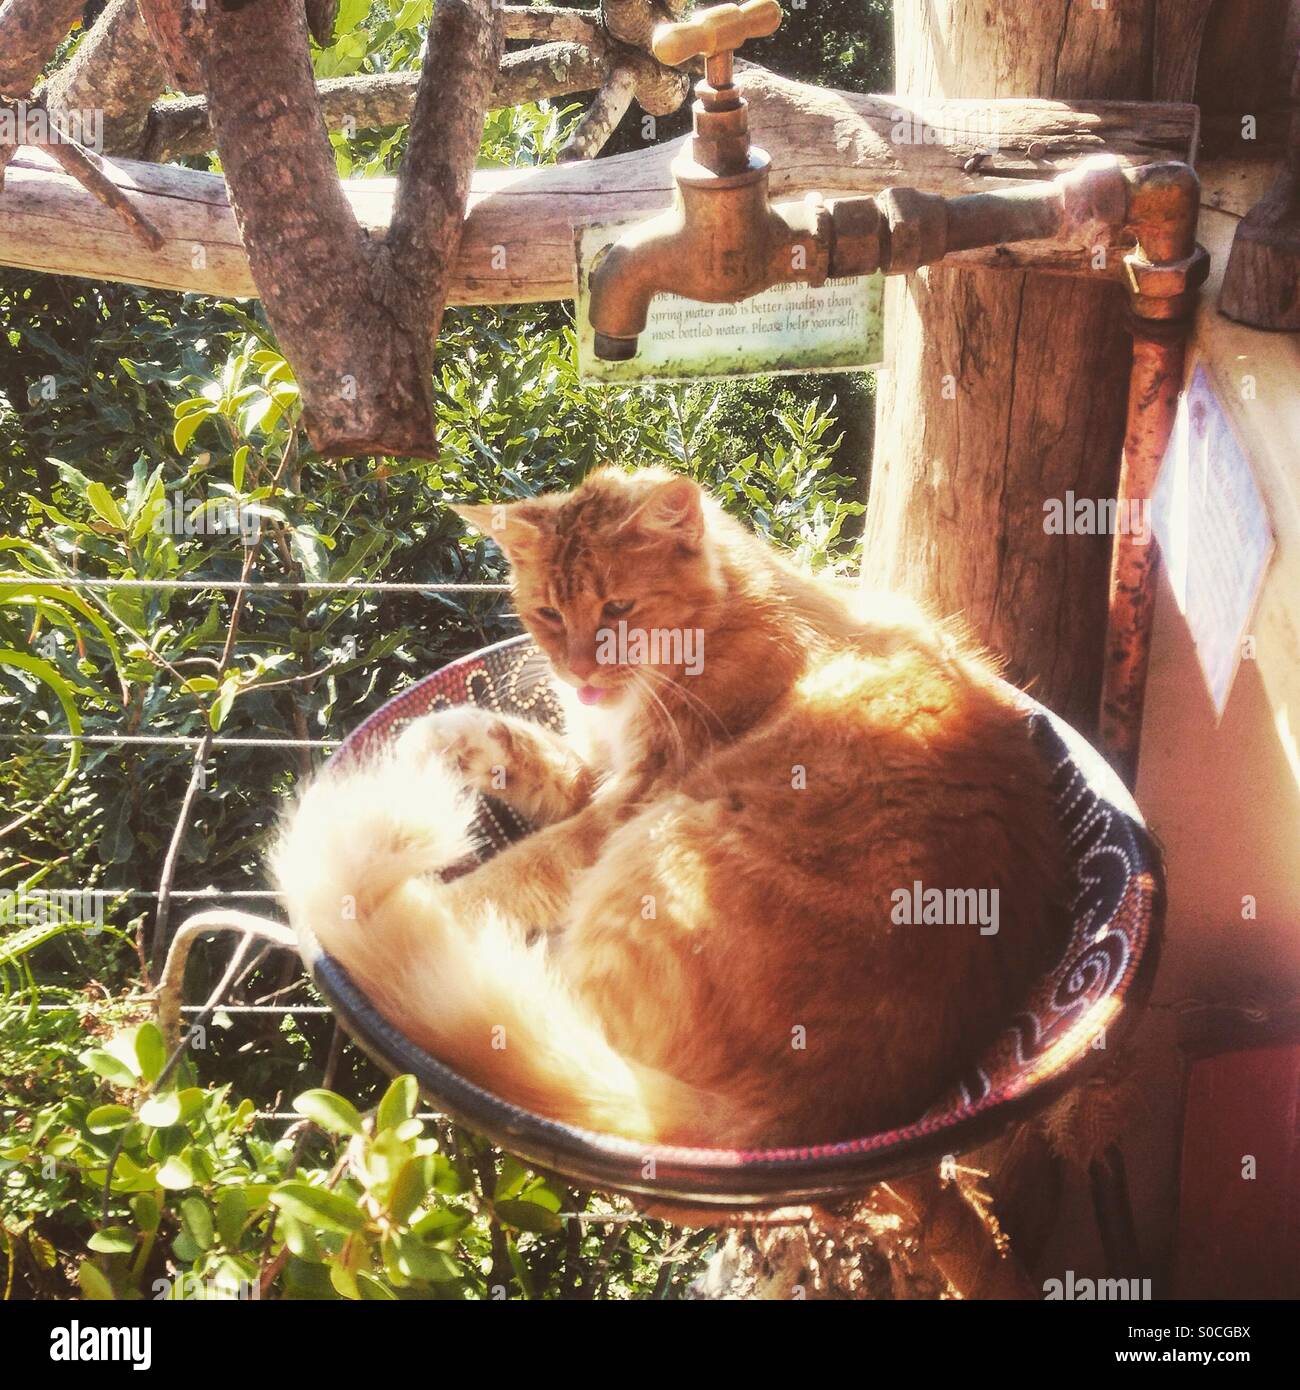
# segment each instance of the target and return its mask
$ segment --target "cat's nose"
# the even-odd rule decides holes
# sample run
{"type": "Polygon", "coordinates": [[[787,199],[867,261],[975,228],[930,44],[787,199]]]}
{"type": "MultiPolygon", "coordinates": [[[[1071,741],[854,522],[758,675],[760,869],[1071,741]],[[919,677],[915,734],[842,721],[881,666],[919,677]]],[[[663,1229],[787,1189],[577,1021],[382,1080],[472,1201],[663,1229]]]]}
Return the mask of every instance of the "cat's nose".
{"type": "Polygon", "coordinates": [[[596,672],[600,668],[593,652],[583,652],[569,651],[567,662],[572,673],[580,679],[585,680],[596,672]]]}

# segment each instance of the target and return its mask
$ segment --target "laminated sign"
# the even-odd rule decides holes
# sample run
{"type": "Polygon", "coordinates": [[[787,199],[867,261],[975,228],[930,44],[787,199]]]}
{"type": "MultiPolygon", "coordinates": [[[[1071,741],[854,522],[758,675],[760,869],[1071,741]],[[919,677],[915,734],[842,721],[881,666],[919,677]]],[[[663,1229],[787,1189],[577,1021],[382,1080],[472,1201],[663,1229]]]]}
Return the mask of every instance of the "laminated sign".
{"type": "Polygon", "coordinates": [[[1191,630],[1199,663],[1218,718],[1222,717],[1242,653],[1243,645],[1274,547],[1273,532],[1248,459],[1218,399],[1204,367],[1198,364],[1182,401],[1152,501],[1153,525],[1177,603],[1191,630]]]}
{"type": "Polygon", "coordinates": [[[883,275],[831,279],[816,288],[800,283],[780,284],[739,303],[705,303],[660,293],[651,300],[646,330],[639,336],[637,356],[625,361],[605,361],[594,356],[594,333],[589,320],[589,276],[603,254],[635,220],[580,227],[575,231],[578,271],[577,328],[579,377],[586,383],[616,383],[765,375],[782,373],[857,369],[880,364],[883,353],[883,275]]]}

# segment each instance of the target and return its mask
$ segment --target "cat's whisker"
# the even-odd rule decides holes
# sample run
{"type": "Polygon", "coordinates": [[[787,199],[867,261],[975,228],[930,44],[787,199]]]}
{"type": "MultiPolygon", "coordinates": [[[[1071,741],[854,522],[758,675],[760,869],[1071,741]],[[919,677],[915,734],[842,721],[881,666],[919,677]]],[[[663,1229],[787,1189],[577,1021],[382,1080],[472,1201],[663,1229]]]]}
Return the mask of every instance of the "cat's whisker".
{"type": "Polygon", "coordinates": [[[653,702],[652,708],[657,707],[657,712],[661,713],[666,732],[673,740],[679,765],[685,763],[685,747],[681,734],[671,713],[662,699],[654,690],[645,674],[646,668],[631,668],[633,680],[653,702]]]}
{"type": "Polygon", "coordinates": [[[668,686],[686,702],[696,708],[706,720],[711,720],[720,734],[727,735],[728,731],[724,722],[713,708],[681,682],[676,680],[654,667],[647,667],[640,668],[646,676],[668,686]]]}

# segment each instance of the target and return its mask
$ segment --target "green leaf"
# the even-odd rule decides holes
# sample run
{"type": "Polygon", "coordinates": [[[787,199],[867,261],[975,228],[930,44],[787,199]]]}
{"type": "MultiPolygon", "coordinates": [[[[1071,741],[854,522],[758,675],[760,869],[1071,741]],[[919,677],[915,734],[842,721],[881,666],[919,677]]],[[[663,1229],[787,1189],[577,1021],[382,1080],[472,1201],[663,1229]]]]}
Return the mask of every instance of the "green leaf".
{"type": "Polygon", "coordinates": [[[118,1253],[128,1253],[135,1248],[136,1238],[133,1232],[125,1226],[110,1226],[92,1234],[87,1242],[88,1248],[99,1253],[111,1254],[118,1253]]]}
{"type": "MultiPolygon", "coordinates": [[[[47,661],[27,653],[9,649],[0,649],[0,666],[7,666],[26,671],[48,686],[58,700],[68,724],[69,731],[74,735],[81,735],[83,726],[76,704],[74,687],[47,661]]],[[[75,738],[71,741],[68,761],[64,775],[69,778],[80,762],[81,746],[79,738],[75,738]]]]}
{"type": "Polygon", "coordinates": [[[361,1299],[369,1301],[396,1301],[398,1296],[380,1280],[368,1272],[359,1270],[355,1276],[355,1284],[361,1299]]]}
{"type": "Polygon", "coordinates": [[[136,1057],[139,1063],[141,1075],[145,1081],[152,1083],[160,1077],[167,1060],[167,1048],[161,1032],[153,1022],[144,1022],[136,1029],[134,1045],[136,1057]]]}
{"type": "Polygon", "coordinates": [[[199,1087],[191,1087],[178,1091],[169,1091],[150,1098],[140,1109],[140,1119],[151,1127],[162,1129],[183,1123],[204,1107],[206,1093],[199,1087]]]}
{"type": "Polygon", "coordinates": [[[216,1228],[223,1244],[230,1249],[237,1249],[241,1241],[244,1225],[248,1215],[248,1202],[243,1188],[230,1186],[222,1189],[217,1199],[216,1212],[216,1228]]]}
{"type": "Polygon", "coordinates": [[[444,1207],[439,1207],[422,1218],[410,1229],[412,1233],[428,1243],[444,1243],[454,1239],[470,1225],[472,1217],[467,1213],[444,1207]]]}
{"type": "Polygon", "coordinates": [[[238,493],[243,491],[246,472],[246,467],[250,449],[248,445],[241,445],[235,452],[232,463],[232,485],[238,493]]]}
{"type": "Polygon", "coordinates": [[[405,1222],[429,1192],[432,1183],[433,1165],[431,1154],[411,1158],[401,1166],[392,1184],[387,1203],[388,1212],[394,1221],[400,1224],[405,1222]]]}
{"type": "Polygon", "coordinates": [[[467,1184],[463,1175],[443,1153],[434,1154],[434,1191],[444,1195],[457,1195],[466,1191],[467,1184]]]}
{"type": "Polygon", "coordinates": [[[126,530],[126,520],[118,504],[108,489],[102,482],[90,482],[86,489],[86,499],[100,517],[118,530],[126,530]]]}
{"type": "Polygon", "coordinates": [[[208,720],[210,727],[215,731],[219,731],[227,716],[239,692],[239,681],[227,679],[209,709],[208,720]]]}
{"type": "Polygon", "coordinates": [[[78,1279],[84,1299],[95,1301],[111,1301],[116,1298],[111,1284],[105,1275],[92,1261],[86,1260],[81,1263],[78,1272],[78,1279]]]}
{"type": "Polygon", "coordinates": [[[175,1258],[183,1263],[189,1264],[195,1262],[202,1256],[203,1252],[187,1231],[182,1230],[176,1237],[172,1243],[172,1251],[175,1258]]]}
{"type": "Polygon", "coordinates": [[[128,1192],[152,1192],[158,1185],[156,1172],[153,1168],[143,1169],[132,1159],[129,1153],[123,1152],[118,1156],[114,1169],[112,1183],[112,1190],[119,1193],[128,1192]]]}
{"type": "Polygon", "coordinates": [[[418,1097],[418,1086],[414,1076],[408,1074],[394,1078],[379,1103],[376,1114],[376,1130],[380,1131],[400,1124],[414,1115],[418,1097]]]}
{"type": "Polygon", "coordinates": [[[411,1279],[434,1282],[455,1282],[461,1277],[461,1272],[455,1261],[444,1251],[426,1246],[412,1235],[397,1235],[392,1237],[392,1248],[396,1265],[402,1274],[411,1279]]]}
{"type": "Polygon", "coordinates": [[[367,1219],[354,1203],[345,1196],[301,1181],[287,1181],[276,1187],[269,1196],[272,1204],[310,1226],[343,1234],[349,1234],[364,1228],[367,1219]]]}
{"type": "Polygon", "coordinates": [[[133,1088],[137,1081],[136,1076],[126,1064],[108,1052],[101,1049],[91,1049],[80,1054],[80,1061],[91,1070],[104,1079],[116,1085],[133,1088]]]}
{"type": "Polygon", "coordinates": [[[145,1233],[156,1232],[160,1223],[160,1210],[158,1201],[153,1193],[139,1193],[130,1200],[130,1207],[137,1226],[145,1233]]]}
{"type": "Polygon", "coordinates": [[[319,1241],[311,1227],[290,1214],[287,1210],[281,1210],[279,1225],[285,1244],[292,1254],[300,1259],[310,1263],[321,1262],[324,1257],[319,1241]]]}
{"type": "Polygon", "coordinates": [[[158,1169],[156,1180],[159,1185],[172,1190],[182,1190],[195,1186],[195,1177],[191,1161],[187,1153],[169,1156],[158,1169]]]}
{"type": "Polygon", "coordinates": [[[361,1117],[353,1105],[344,1098],[328,1090],[314,1089],[303,1093],[294,1100],[293,1107],[298,1113],[311,1120],[329,1133],[338,1134],[359,1135],[364,1132],[361,1117]]]}
{"type": "Polygon", "coordinates": [[[204,401],[202,409],[195,409],[177,419],[173,431],[173,444],[178,455],[183,453],[199,427],[209,415],[215,413],[215,408],[209,401],[204,401]]]}
{"type": "Polygon", "coordinates": [[[214,1228],[212,1215],[204,1201],[196,1197],[183,1199],[180,1205],[180,1215],[183,1229],[201,1250],[207,1250],[212,1246],[214,1238],[214,1228]]]}
{"type": "Polygon", "coordinates": [[[133,1113],[128,1106],[117,1104],[108,1104],[92,1110],[86,1118],[86,1127],[93,1134],[106,1134],[123,1128],[133,1119],[133,1113]]]}
{"type": "Polygon", "coordinates": [[[548,1234],[558,1231],[564,1225],[557,1214],[541,1204],[525,1199],[513,1199],[494,1203],[493,1210],[503,1222],[520,1230],[548,1234]]]}

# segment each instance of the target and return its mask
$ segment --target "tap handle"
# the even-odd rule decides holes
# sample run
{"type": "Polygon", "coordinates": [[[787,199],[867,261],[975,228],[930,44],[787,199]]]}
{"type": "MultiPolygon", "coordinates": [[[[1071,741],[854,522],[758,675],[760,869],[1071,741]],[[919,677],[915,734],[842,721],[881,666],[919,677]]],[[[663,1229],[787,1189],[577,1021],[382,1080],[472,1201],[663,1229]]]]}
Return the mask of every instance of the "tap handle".
{"type": "Polygon", "coordinates": [[[776,31],[782,21],[782,10],[777,0],[748,0],[742,4],[722,4],[698,11],[691,20],[657,25],[652,36],[652,51],[658,60],[668,66],[679,66],[693,57],[714,58],[737,49],[748,39],[767,36],[776,31]]]}

